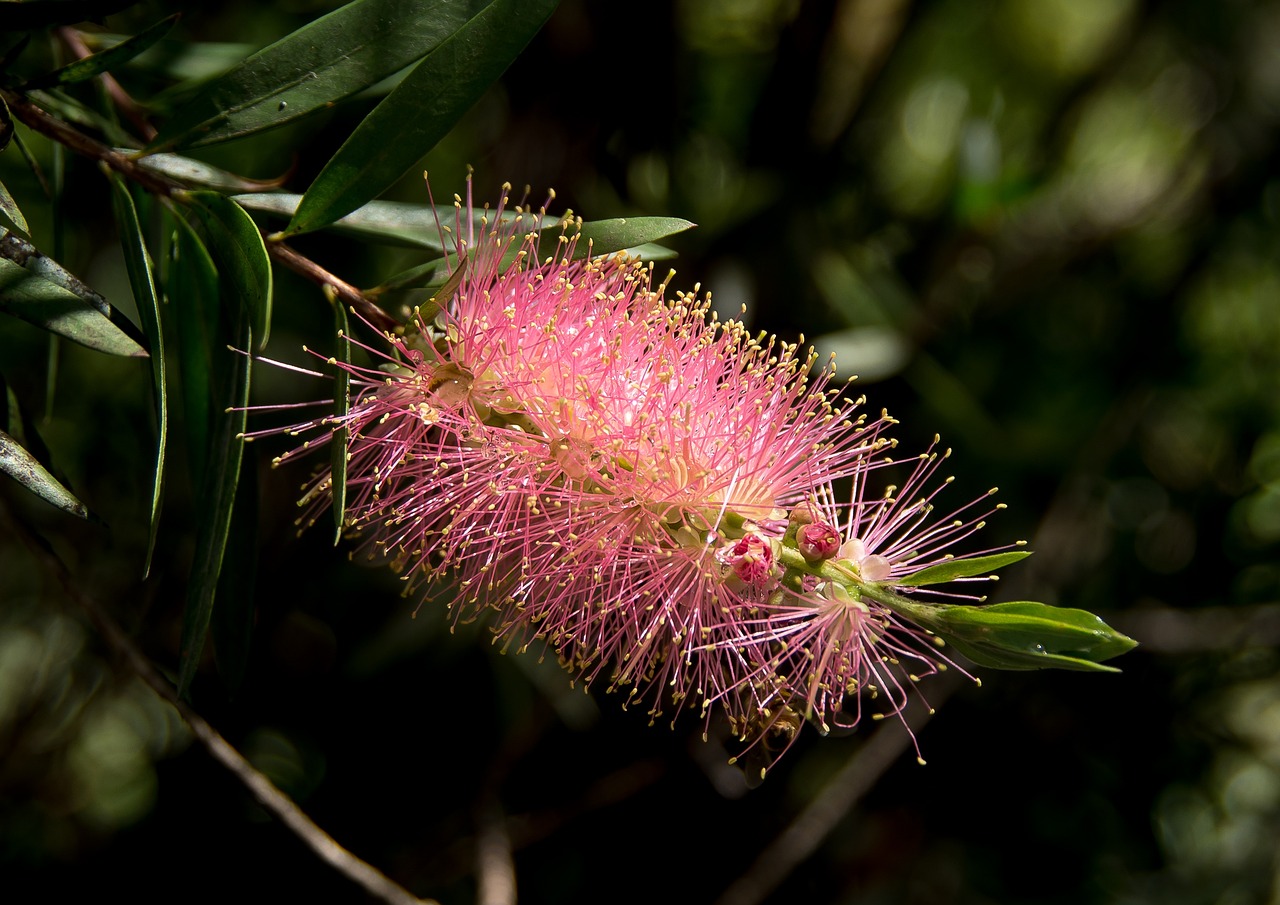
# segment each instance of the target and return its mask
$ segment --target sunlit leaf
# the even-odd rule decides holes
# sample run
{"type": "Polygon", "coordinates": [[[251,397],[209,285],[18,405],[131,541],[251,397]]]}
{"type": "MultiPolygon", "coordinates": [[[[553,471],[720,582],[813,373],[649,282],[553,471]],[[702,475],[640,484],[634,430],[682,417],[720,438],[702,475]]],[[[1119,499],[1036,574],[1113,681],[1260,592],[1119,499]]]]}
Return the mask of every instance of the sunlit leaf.
{"type": "Polygon", "coordinates": [[[276,127],[334,103],[376,83],[449,41],[489,4],[489,0],[356,0],[301,28],[251,56],[205,86],[172,117],[152,143],[152,149],[211,144],[276,127]]]}
{"type": "MultiPolygon", "coordinates": [[[[196,673],[207,639],[217,588],[227,546],[239,481],[244,443],[243,436],[249,392],[251,359],[248,355],[240,355],[233,366],[228,395],[223,401],[227,411],[218,418],[209,463],[201,493],[203,515],[196,535],[196,551],[183,618],[178,683],[179,694],[185,695],[196,673]]],[[[254,341],[249,311],[241,310],[234,339],[237,348],[249,349],[254,341]]]]}
{"type": "Polygon", "coordinates": [[[0,430],[0,471],[8,475],[51,505],[80,518],[88,518],[88,509],[45,469],[43,465],[6,432],[0,430]]]}
{"type": "Polygon", "coordinates": [[[29,235],[30,229],[20,209],[10,193],[1,181],[0,184],[0,210],[13,225],[29,235]]]}
{"type": "Polygon", "coordinates": [[[216,192],[199,191],[187,193],[186,198],[192,202],[190,209],[203,228],[207,246],[221,277],[233,287],[251,315],[254,338],[260,351],[268,340],[271,320],[273,281],[270,260],[260,232],[250,216],[236,202],[216,192]]]}
{"type": "Polygon", "coordinates": [[[581,258],[591,255],[601,255],[634,248],[658,241],[691,228],[696,225],[684,219],[664,217],[636,217],[582,222],[573,257],[581,258]]]}
{"type": "Polygon", "coordinates": [[[77,295],[5,258],[0,258],[0,311],[20,318],[36,326],[98,351],[121,356],[145,356],[146,351],[96,308],[77,295]]]}
{"type": "Polygon", "coordinates": [[[28,81],[24,87],[28,89],[57,85],[64,85],[85,81],[125,63],[152,46],[168,33],[181,15],[173,14],[139,33],[124,40],[105,50],[85,58],[76,60],[59,69],[28,81]]]}
{"type": "Polygon", "coordinates": [[[400,84],[363,121],[321,171],[305,195],[286,233],[295,234],[319,229],[370,201],[403,175],[444,136],[525,47],[553,11],[559,0],[494,0],[434,48],[400,84]]]}
{"type": "Polygon", "coordinates": [[[143,569],[143,578],[148,575],[157,537],[163,493],[169,412],[163,330],[152,262],[144,241],[134,202],[128,188],[121,177],[113,175],[111,182],[116,222],[120,231],[126,267],[141,321],[150,346],[153,382],[157,419],[157,444],[152,486],[149,539],[143,569]]]}
{"type": "Polygon", "coordinates": [[[988,574],[1031,555],[1030,551],[1018,550],[978,557],[948,560],[897,579],[895,583],[908,587],[918,587],[943,583],[961,578],[988,574]]]}
{"type": "MultiPolygon", "coordinates": [[[[246,193],[269,190],[277,185],[276,181],[251,180],[201,161],[176,154],[158,153],[139,158],[137,162],[142,168],[167,177],[191,187],[215,189],[224,192],[242,192],[246,193]]],[[[130,149],[121,148],[116,150],[130,153],[130,149]]]]}
{"type": "Polygon", "coordinates": [[[1047,668],[1115,672],[1115,667],[1103,666],[1102,662],[1133,649],[1137,643],[1109,626],[1099,617],[1084,610],[1049,606],[1038,602],[1020,601],[987,606],[934,606],[928,626],[978,665],[1015,670],[1047,668]]]}

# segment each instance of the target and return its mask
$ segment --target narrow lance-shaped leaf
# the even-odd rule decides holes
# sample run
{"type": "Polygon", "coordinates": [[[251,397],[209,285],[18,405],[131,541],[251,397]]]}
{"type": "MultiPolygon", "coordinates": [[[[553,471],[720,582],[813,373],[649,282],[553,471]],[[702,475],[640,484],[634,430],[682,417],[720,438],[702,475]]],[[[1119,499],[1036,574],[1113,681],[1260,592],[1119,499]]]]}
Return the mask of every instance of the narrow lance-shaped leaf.
{"type": "Polygon", "coordinates": [[[146,356],[146,351],[96,308],[79,296],[7,259],[0,256],[0,312],[18,317],[36,326],[95,350],[114,355],[137,357],[146,356]]]}
{"type": "Polygon", "coordinates": [[[43,465],[6,432],[0,430],[0,471],[13,478],[33,493],[52,505],[79,518],[88,518],[88,509],[45,469],[43,465]]]}
{"type": "Polygon", "coordinates": [[[24,88],[29,90],[54,85],[65,85],[85,81],[125,63],[137,56],[155,44],[168,33],[181,15],[176,13],[105,50],[70,63],[54,71],[27,81],[24,88]]]}
{"type": "Polygon", "coordinates": [[[1048,668],[1111,672],[1119,671],[1101,663],[1133,649],[1138,643],[1112,628],[1096,615],[1080,609],[1053,607],[1038,602],[1020,601],[987,606],[915,605],[902,614],[933,631],[978,665],[1013,670],[1048,668]]]}
{"type": "MultiPolygon", "coordinates": [[[[244,442],[243,438],[250,381],[251,358],[244,353],[234,365],[226,403],[226,413],[219,419],[201,496],[204,512],[196,538],[196,551],[184,614],[181,638],[178,686],[179,694],[185,695],[195,675],[207,638],[219,578],[223,565],[239,481],[244,442]]],[[[242,350],[249,349],[254,341],[250,317],[242,310],[235,332],[235,344],[242,350]]]]}
{"type": "Polygon", "coordinates": [[[494,0],[424,57],[421,63],[369,114],[330,160],[308,190],[285,234],[295,234],[321,228],[373,199],[405,173],[444,136],[525,47],[554,10],[559,0],[494,0]]]}
{"type": "MultiPolygon", "coordinates": [[[[392,245],[424,249],[442,255],[445,249],[440,234],[440,224],[453,224],[456,210],[451,206],[438,209],[428,205],[386,201],[371,201],[322,228],[344,234],[392,245]]],[[[692,228],[695,224],[683,219],[664,217],[632,217],[632,218],[583,222],[578,230],[569,227],[569,235],[579,231],[580,238],[575,249],[575,257],[584,257],[589,253],[597,256],[630,249],[637,249],[692,228]]],[[[290,193],[236,194],[232,199],[248,210],[286,218],[293,216],[303,196],[290,193]]],[[[559,234],[564,227],[560,220],[547,217],[540,230],[544,241],[559,234]]]]}
{"type": "Polygon", "coordinates": [[[273,279],[270,260],[261,234],[251,217],[234,201],[216,192],[200,191],[187,193],[184,197],[191,202],[190,210],[203,227],[208,248],[221,276],[237,288],[252,320],[253,334],[260,350],[265,347],[269,334],[272,309],[273,279]]]}
{"type": "Polygon", "coordinates": [[[978,557],[948,560],[925,568],[915,573],[901,577],[895,583],[907,587],[918,587],[943,583],[960,578],[985,575],[1030,556],[1031,551],[1019,550],[978,557]]]}
{"type": "Polygon", "coordinates": [[[113,174],[111,181],[115,216],[120,232],[127,271],[142,324],[150,345],[153,383],[157,418],[157,446],[152,486],[149,539],[143,569],[143,578],[148,575],[157,537],[163,493],[168,426],[168,399],[164,342],[159,300],[150,256],[145,244],[133,199],[121,177],[113,174]]]}
{"type": "Polygon", "coordinates": [[[348,369],[351,359],[351,348],[347,313],[341,301],[330,291],[330,302],[333,307],[337,342],[336,355],[328,361],[334,372],[335,379],[333,423],[340,426],[333,431],[330,441],[331,447],[331,503],[335,527],[334,544],[340,542],[345,520],[347,451],[349,430],[346,426],[346,420],[350,407],[350,373],[348,369]]]}
{"type": "Polygon", "coordinates": [[[11,224],[26,233],[30,234],[30,229],[20,208],[4,184],[0,181],[0,211],[7,217],[11,224]]]}
{"type": "Polygon", "coordinates": [[[216,592],[215,605],[212,611],[211,622],[216,667],[224,685],[233,693],[242,686],[248,666],[254,623],[254,590],[258,557],[258,515],[259,495],[256,459],[252,448],[245,448],[242,465],[216,592]]]}
{"type": "Polygon", "coordinates": [[[201,88],[162,129],[150,146],[152,150],[180,146],[201,146],[244,136],[287,123],[363,90],[416,61],[466,27],[490,0],[356,0],[301,28],[251,56],[201,88]]]}
{"type": "Polygon", "coordinates": [[[181,215],[174,215],[175,231],[166,283],[169,314],[175,323],[178,346],[177,366],[182,389],[184,420],[192,472],[198,487],[204,476],[213,423],[214,375],[225,370],[215,366],[215,356],[226,356],[225,342],[219,335],[218,272],[209,253],[200,238],[181,215]]]}

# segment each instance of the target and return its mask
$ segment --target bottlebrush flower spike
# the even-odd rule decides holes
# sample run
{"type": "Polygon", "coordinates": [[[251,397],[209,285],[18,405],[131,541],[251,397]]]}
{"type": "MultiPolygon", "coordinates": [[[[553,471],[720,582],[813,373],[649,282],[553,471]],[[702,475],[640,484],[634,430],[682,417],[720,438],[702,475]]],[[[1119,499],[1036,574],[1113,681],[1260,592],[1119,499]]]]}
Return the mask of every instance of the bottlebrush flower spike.
{"type": "MultiPolygon", "coordinates": [[[[291,425],[288,432],[320,431],[311,449],[345,428],[347,440],[347,524],[370,557],[391,562],[414,594],[431,584],[460,621],[490,611],[497,637],[521,650],[534,641],[550,646],[575,675],[644,702],[652,718],[694,702],[706,717],[719,704],[737,733],[750,744],[776,734],[793,737],[801,713],[824,727],[864,690],[882,691],[898,712],[908,683],[946,663],[926,631],[910,628],[899,613],[913,604],[893,588],[952,559],[946,549],[982,526],[977,519],[928,520],[935,491],[922,491],[942,457],[929,453],[897,496],[869,499],[867,478],[887,463],[889,415],[868,418],[800,348],[716,319],[707,300],[654,285],[651,268],[627,256],[583,257],[571,226],[547,254],[538,239],[545,212],[509,211],[505,193],[496,211],[477,214],[457,198],[450,292],[436,315],[420,314],[381,350],[365,346],[379,367],[349,366],[354,396],[348,414],[291,425]],[[832,484],[850,479],[856,487],[849,504],[836,505],[832,484]]],[[[304,497],[307,523],[329,504],[330,476],[321,473],[304,497]]]]}

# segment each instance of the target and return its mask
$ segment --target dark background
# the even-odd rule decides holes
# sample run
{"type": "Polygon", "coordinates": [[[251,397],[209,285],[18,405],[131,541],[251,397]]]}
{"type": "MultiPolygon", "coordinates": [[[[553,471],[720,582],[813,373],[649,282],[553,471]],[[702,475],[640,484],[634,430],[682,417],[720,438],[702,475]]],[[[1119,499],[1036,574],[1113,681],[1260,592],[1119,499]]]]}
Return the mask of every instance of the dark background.
{"type": "MultiPolygon", "coordinates": [[[[760,787],[748,791],[714,724],[707,744],[695,718],[653,727],[606,695],[572,690],[554,660],[499,655],[481,625],[450,632],[441,603],[400,599],[394,575],[349,562],[323,529],[296,536],[294,502],[307,468],[266,469],[285,444],[259,443],[260,516],[253,657],[244,686],[229,691],[210,661],[192,692],[195,706],[342,843],[418,894],[455,904],[474,900],[478,832],[506,827],[523,902],[713,902],[744,875],[729,903],[1156,903],[1234,905],[1280,902],[1280,563],[1280,178],[1280,4],[1256,2],[691,0],[634,4],[566,0],[530,49],[425,162],[438,201],[461,189],[470,163],[480,198],[496,198],[505,179],[588,217],[679,215],[700,225],[674,240],[677,288],[710,290],[719,308],[791,340],[802,332],[859,378],[872,410],[890,409],[904,450],[924,449],[937,431],[953,449],[954,504],[998,486],[1008,508],[985,529],[986,546],[1026,537],[1036,556],[1007,571],[992,600],[1034,599],[1096,611],[1143,643],[1113,675],[982,672],[983,687],[932,679],[921,689],[939,711],[918,733],[924,767],[894,722],[823,740],[809,730],[760,787]],[[835,806],[835,825],[814,850],[766,848],[813,801],[835,806]],[[846,809],[837,771],[872,787],[846,809]],[[891,757],[876,765],[865,745],[883,732],[891,757]],[[777,886],[760,879],[761,864],[781,871],[777,886]]],[[[0,883],[55,902],[118,890],[136,901],[361,901],[361,894],[264,815],[185,732],[176,714],[118,668],[56,582],[17,538],[0,532],[0,883]]],[[[50,351],[44,335],[8,318],[0,322],[0,357],[10,381],[47,402],[43,432],[72,485],[108,525],[73,525],[5,480],[0,495],[11,516],[50,538],[76,575],[163,668],[172,670],[194,535],[188,485],[172,475],[154,577],[139,585],[153,444],[147,366],[63,346],[55,391],[44,390],[50,351]]],[[[328,10],[328,4],[223,3],[190,10],[159,54],[118,76],[143,98],[171,71],[211,73],[328,10]],[[183,44],[227,41],[225,60],[183,44]]],[[[291,126],[198,155],[300,192],[374,102],[367,97],[291,126]]],[[[129,298],[104,182],[90,165],[69,167],[67,265],[114,300],[129,298]]],[[[281,272],[271,356],[302,364],[301,343],[327,343],[329,308],[315,288],[281,272]]],[[[413,253],[322,234],[297,245],[337,274],[365,287],[414,262],[413,253]]],[[[261,364],[254,371],[257,403],[318,398],[324,387],[261,364]]],[[[0,173],[42,237],[50,228],[13,152],[0,156],[0,173]]],[[[169,11],[159,3],[109,18],[108,29],[129,33],[169,11]]],[[[423,182],[413,173],[390,196],[423,201],[423,182]]]]}

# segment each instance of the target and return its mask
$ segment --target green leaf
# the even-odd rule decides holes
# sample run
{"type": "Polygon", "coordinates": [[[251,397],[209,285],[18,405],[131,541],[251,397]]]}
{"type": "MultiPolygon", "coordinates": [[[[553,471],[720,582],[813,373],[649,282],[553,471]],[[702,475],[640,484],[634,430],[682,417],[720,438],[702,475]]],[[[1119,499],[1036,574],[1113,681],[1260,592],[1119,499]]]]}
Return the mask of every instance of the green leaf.
{"type": "Polygon", "coordinates": [[[894,583],[907,587],[918,587],[943,583],[960,578],[984,575],[1030,556],[1032,551],[1019,550],[1006,552],[985,556],[950,560],[927,567],[917,572],[897,579],[894,583]]]}
{"type": "Polygon", "coordinates": [[[444,136],[525,47],[554,10],[559,0],[494,0],[432,50],[404,80],[365,119],[330,160],[307,191],[286,233],[291,235],[318,229],[353,211],[382,192],[409,170],[444,136]]]}
{"type": "Polygon", "coordinates": [[[1111,628],[1100,617],[1080,609],[1052,607],[1041,603],[1020,601],[982,607],[944,606],[931,607],[926,625],[978,665],[1004,669],[1021,670],[1055,667],[1074,670],[1116,672],[1115,668],[1100,663],[1133,649],[1138,643],[1111,628]]]}
{"type": "MultiPolygon", "coordinates": [[[[196,539],[196,551],[184,614],[180,645],[178,691],[185,696],[196,673],[206,642],[216,594],[228,541],[239,481],[244,443],[243,436],[249,392],[251,359],[247,354],[239,357],[232,369],[232,378],[226,400],[227,412],[219,418],[201,495],[203,516],[200,521],[196,539]]],[[[241,309],[235,331],[235,341],[238,348],[248,350],[254,341],[249,310],[241,309]]]]}
{"type": "Polygon", "coordinates": [[[6,31],[17,31],[42,28],[54,25],[69,25],[88,20],[100,21],[107,16],[136,4],[141,0],[27,0],[20,2],[7,1],[4,5],[4,24],[6,31]]]}
{"type": "Polygon", "coordinates": [[[29,234],[30,229],[21,211],[12,196],[2,182],[0,182],[0,210],[8,219],[11,223],[23,232],[29,234]]]}
{"type": "MultiPolygon", "coordinates": [[[[456,211],[452,206],[441,208],[404,202],[372,201],[322,228],[339,233],[391,245],[424,249],[439,257],[445,253],[438,224],[453,224],[456,211]]],[[[674,253],[652,242],[692,228],[695,224],[678,218],[656,217],[634,217],[617,220],[587,221],[581,224],[582,237],[575,249],[574,258],[584,258],[588,253],[588,239],[591,255],[599,256],[625,250],[649,261],[672,257],[674,253]]],[[[289,193],[258,193],[234,195],[232,199],[248,210],[287,219],[294,214],[303,196],[289,193]]],[[[432,272],[439,264],[426,264],[386,281],[384,289],[403,287],[432,272]]],[[[561,220],[547,217],[540,229],[545,238],[566,228],[561,220]]],[[[509,219],[516,216],[508,211],[503,217],[509,219]]],[[[477,211],[476,223],[485,213],[477,211]]],[[[569,225],[568,231],[571,236],[575,228],[569,225]]]]}
{"type": "Polygon", "coordinates": [[[150,346],[153,383],[157,418],[157,447],[152,490],[149,537],[143,570],[143,579],[148,576],[157,538],[163,493],[169,410],[164,345],[159,302],[151,259],[145,244],[133,199],[121,176],[113,174],[111,178],[114,211],[121,238],[127,271],[142,325],[150,346]]]}
{"type": "Polygon", "coordinates": [[[448,42],[488,5],[490,0],[356,0],[301,28],[251,56],[202,88],[161,130],[150,149],[206,145],[248,135],[283,124],[329,106],[380,81],[448,42]]]}
{"type": "Polygon", "coordinates": [[[36,274],[7,258],[0,258],[0,311],[20,318],[32,324],[92,349],[114,355],[136,357],[146,356],[146,351],[127,335],[100,310],[76,294],[36,274]]]}
{"type": "Polygon", "coordinates": [[[216,605],[212,611],[211,622],[216,666],[224,684],[233,693],[241,687],[247,672],[254,624],[254,590],[258,559],[257,553],[259,497],[256,457],[252,448],[245,448],[231,521],[216,591],[216,605]]]}
{"type": "Polygon", "coordinates": [[[12,139],[15,133],[13,123],[6,103],[2,97],[0,97],[0,151],[3,151],[8,145],[12,139]]]}
{"type": "Polygon", "coordinates": [[[351,350],[347,313],[341,301],[334,296],[330,300],[334,310],[337,343],[336,356],[329,361],[334,370],[335,382],[333,424],[342,426],[335,429],[330,437],[331,451],[331,503],[335,527],[334,544],[338,544],[341,539],[345,518],[346,496],[347,448],[349,430],[346,426],[346,417],[350,409],[350,372],[351,350]]]}
{"type": "Polygon", "coordinates": [[[10,476],[36,495],[58,508],[80,518],[88,518],[88,509],[45,469],[43,465],[6,432],[0,430],[0,471],[10,476]]]}
{"type": "Polygon", "coordinates": [[[601,255],[634,248],[658,241],[692,228],[696,225],[684,219],[664,217],[636,217],[582,222],[573,258],[601,255]]]}
{"type": "MultiPolygon", "coordinates": [[[[192,187],[214,189],[223,192],[260,192],[272,189],[279,183],[252,180],[195,159],[176,154],[158,153],[136,159],[136,163],[144,169],[170,178],[192,187]]],[[[129,148],[115,148],[119,153],[134,153],[129,148]]],[[[254,196],[245,194],[245,199],[254,196]]]]}
{"type": "Polygon", "coordinates": [[[68,64],[55,71],[29,80],[24,86],[27,90],[55,85],[64,85],[85,81],[125,63],[155,44],[169,31],[180,17],[178,12],[139,33],[124,40],[108,49],[68,64]]]}
{"type": "Polygon", "coordinates": [[[273,281],[270,260],[260,232],[250,216],[235,201],[215,192],[200,191],[186,193],[185,198],[192,203],[190,209],[203,228],[207,246],[222,278],[234,287],[251,315],[253,331],[259,351],[264,348],[269,337],[272,307],[273,281]]]}
{"type": "Polygon", "coordinates": [[[207,249],[196,232],[181,215],[174,215],[176,225],[166,282],[166,293],[170,317],[175,321],[179,355],[177,365],[182,388],[184,420],[192,474],[198,487],[204,478],[213,423],[212,402],[216,397],[214,376],[225,369],[214,365],[226,359],[226,347],[219,330],[219,286],[217,270],[207,249]]]}

